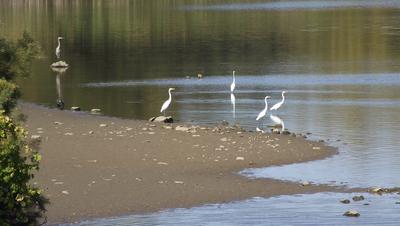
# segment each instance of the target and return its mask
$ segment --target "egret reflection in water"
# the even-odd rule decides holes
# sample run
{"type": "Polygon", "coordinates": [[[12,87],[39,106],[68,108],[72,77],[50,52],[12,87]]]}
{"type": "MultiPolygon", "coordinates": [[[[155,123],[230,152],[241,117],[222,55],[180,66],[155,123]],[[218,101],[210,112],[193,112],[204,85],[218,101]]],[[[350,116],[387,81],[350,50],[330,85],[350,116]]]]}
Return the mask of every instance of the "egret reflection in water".
{"type": "Polygon", "coordinates": [[[285,129],[285,125],[283,120],[279,117],[275,115],[271,114],[270,115],[270,119],[275,123],[274,127],[277,127],[277,125],[280,125],[281,129],[281,131],[284,131],[285,129]]]}
{"type": "Polygon", "coordinates": [[[52,67],[52,71],[56,72],[56,81],[57,97],[56,105],[58,109],[63,110],[65,105],[64,102],[62,93],[61,80],[61,76],[66,72],[67,68],[56,68],[52,67]]]}
{"type": "Polygon", "coordinates": [[[236,106],[235,102],[236,104],[236,99],[234,94],[232,92],[230,95],[230,98],[232,106],[232,111],[233,117],[235,120],[236,116],[236,106]]]}

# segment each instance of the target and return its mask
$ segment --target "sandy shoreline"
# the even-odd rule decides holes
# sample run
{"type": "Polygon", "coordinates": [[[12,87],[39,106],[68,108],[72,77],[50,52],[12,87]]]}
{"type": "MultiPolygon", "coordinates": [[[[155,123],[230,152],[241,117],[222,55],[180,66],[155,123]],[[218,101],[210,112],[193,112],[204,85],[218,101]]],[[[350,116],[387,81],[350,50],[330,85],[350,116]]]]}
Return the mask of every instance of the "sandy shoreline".
{"type": "Polygon", "coordinates": [[[45,108],[33,104],[23,103],[18,106],[27,117],[26,126],[32,135],[40,135],[42,140],[40,152],[42,156],[41,167],[34,180],[44,191],[51,203],[48,207],[48,224],[79,221],[85,219],[150,212],[168,208],[190,207],[208,203],[220,203],[260,196],[265,197],[280,195],[302,193],[311,193],[323,191],[337,191],[338,188],[326,186],[304,186],[300,184],[267,179],[250,179],[237,174],[242,168],[261,167],[321,159],[337,153],[335,149],[318,142],[307,141],[303,138],[283,135],[252,133],[223,127],[219,130],[202,127],[192,128],[190,132],[177,131],[173,129],[179,124],[171,124],[172,128],[164,128],[166,124],[153,123],[137,120],[127,120],[45,108]]]}

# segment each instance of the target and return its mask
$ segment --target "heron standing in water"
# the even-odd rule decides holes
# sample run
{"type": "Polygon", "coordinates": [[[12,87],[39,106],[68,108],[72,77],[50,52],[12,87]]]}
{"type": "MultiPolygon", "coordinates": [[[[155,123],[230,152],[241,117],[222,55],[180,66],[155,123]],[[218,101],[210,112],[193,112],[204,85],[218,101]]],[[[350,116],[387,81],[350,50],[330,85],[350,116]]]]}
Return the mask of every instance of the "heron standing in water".
{"type": "Polygon", "coordinates": [[[165,112],[167,108],[168,108],[170,104],[172,99],[171,92],[173,90],[175,90],[175,88],[169,88],[168,93],[169,93],[169,97],[168,100],[165,101],[162,106],[160,112],[162,113],[163,111],[164,115],[165,117],[165,112]]]}
{"type": "Polygon", "coordinates": [[[59,59],[61,55],[61,45],[60,47],[61,43],[60,42],[63,38],[62,37],[58,37],[57,41],[58,39],[58,47],[57,45],[55,53],[57,58],[58,59],[59,59]]]}
{"type": "Polygon", "coordinates": [[[274,106],[271,107],[270,110],[278,110],[283,104],[285,100],[285,96],[283,95],[287,92],[286,91],[282,91],[282,100],[274,105],[274,106]]]}

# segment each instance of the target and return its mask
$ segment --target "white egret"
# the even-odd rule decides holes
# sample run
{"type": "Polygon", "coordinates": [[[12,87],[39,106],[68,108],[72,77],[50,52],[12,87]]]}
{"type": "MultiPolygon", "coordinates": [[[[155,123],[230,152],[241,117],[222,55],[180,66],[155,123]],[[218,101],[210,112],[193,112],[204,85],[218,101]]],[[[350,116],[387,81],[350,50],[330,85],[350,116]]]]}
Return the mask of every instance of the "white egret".
{"type": "Polygon", "coordinates": [[[285,100],[285,96],[283,95],[287,92],[286,91],[282,91],[282,100],[274,105],[274,106],[269,109],[272,110],[278,110],[283,104],[285,100]]]}
{"type": "Polygon", "coordinates": [[[236,99],[234,94],[232,92],[230,95],[232,107],[233,107],[233,118],[235,118],[235,105],[236,99]]]}
{"type": "Polygon", "coordinates": [[[230,87],[231,93],[233,93],[235,88],[235,71],[233,71],[233,80],[230,87]]]}
{"type": "Polygon", "coordinates": [[[269,100],[270,96],[266,96],[264,99],[265,103],[265,107],[258,115],[256,119],[257,121],[264,117],[266,114],[268,109],[268,105],[267,100],[268,98],[269,100]]]}
{"type": "Polygon", "coordinates": [[[57,45],[55,53],[57,58],[58,59],[59,59],[61,55],[61,48],[60,44],[61,46],[60,40],[64,39],[62,37],[58,37],[57,41],[58,39],[58,47],[57,45]]]}
{"type": "Polygon", "coordinates": [[[270,115],[270,119],[275,123],[281,125],[282,129],[283,132],[285,129],[284,121],[279,117],[275,115],[271,114],[270,115]]]}
{"type": "Polygon", "coordinates": [[[171,92],[173,90],[175,90],[175,88],[169,88],[168,93],[169,93],[169,97],[168,100],[165,101],[162,106],[160,112],[163,112],[164,114],[165,117],[165,112],[167,108],[168,108],[170,104],[172,99],[171,92]]]}

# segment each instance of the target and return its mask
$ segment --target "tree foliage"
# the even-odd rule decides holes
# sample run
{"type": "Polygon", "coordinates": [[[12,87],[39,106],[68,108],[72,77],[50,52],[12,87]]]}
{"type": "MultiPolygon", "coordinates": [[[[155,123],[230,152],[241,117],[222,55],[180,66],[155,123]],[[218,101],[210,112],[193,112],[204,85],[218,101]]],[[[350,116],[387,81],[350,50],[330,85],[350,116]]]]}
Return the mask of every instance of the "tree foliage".
{"type": "Polygon", "coordinates": [[[17,76],[24,76],[28,74],[29,65],[38,53],[39,49],[37,45],[27,33],[24,33],[22,38],[14,43],[0,37],[0,226],[7,225],[37,225],[39,219],[45,210],[45,203],[47,202],[42,195],[40,190],[31,184],[30,181],[34,176],[33,172],[39,169],[40,155],[27,144],[26,132],[11,116],[12,111],[16,104],[19,96],[19,88],[11,81],[17,76]]]}
{"type": "Polygon", "coordinates": [[[18,76],[27,76],[29,73],[29,67],[32,61],[39,53],[40,49],[37,43],[32,39],[28,33],[24,32],[21,39],[19,39],[16,43],[12,42],[0,37],[0,77],[7,80],[11,80],[18,76]]]}
{"type": "Polygon", "coordinates": [[[1,114],[0,117],[0,207],[0,225],[37,225],[37,220],[45,209],[45,201],[39,189],[32,186],[29,182],[34,176],[33,171],[39,168],[40,155],[26,144],[26,133],[22,127],[16,125],[11,117],[1,114]]]}

